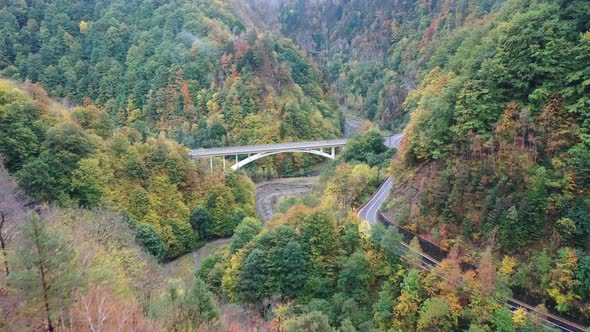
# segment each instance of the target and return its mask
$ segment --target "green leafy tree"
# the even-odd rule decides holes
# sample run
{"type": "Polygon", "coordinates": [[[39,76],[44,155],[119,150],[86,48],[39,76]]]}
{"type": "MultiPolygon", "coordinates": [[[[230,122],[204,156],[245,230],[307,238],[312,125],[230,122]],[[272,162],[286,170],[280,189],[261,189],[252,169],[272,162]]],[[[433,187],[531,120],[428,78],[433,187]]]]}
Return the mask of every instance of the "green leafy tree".
{"type": "Polygon", "coordinates": [[[304,219],[301,229],[302,244],[307,253],[310,257],[309,263],[314,265],[322,273],[330,273],[334,267],[335,263],[334,253],[333,249],[338,246],[336,227],[333,217],[328,212],[315,212],[304,219]]]}
{"type": "Polygon", "coordinates": [[[9,171],[13,172],[19,169],[29,158],[33,157],[38,153],[41,143],[43,130],[39,127],[39,123],[36,121],[40,115],[39,107],[23,93],[5,81],[0,81],[0,152],[3,156],[5,165],[9,171]]]}
{"type": "Polygon", "coordinates": [[[388,330],[391,326],[392,319],[393,315],[393,288],[389,282],[384,282],[379,293],[379,297],[377,301],[373,306],[373,317],[379,329],[384,330],[388,330]]]}
{"type": "Polygon", "coordinates": [[[450,331],[457,327],[457,319],[451,314],[451,306],[445,298],[437,297],[428,299],[424,302],[420,311],[420,316],[418,320],[418,331],[450,331]]]}
{"type": "Polygon", "coordinates": [[[407,250],[403,245],[403,236],[399,232],[395,226],[389,226],[385,231],[379,243],[386,253],[391,261],[395,263],[400,261],[400,257],[402,257],[407,250]]]}
{"type": "Polygon", "coordinates": [[[136,238],[142,247],[144,247],[147,252],[161,261],[166,257],[166,249],[165,244],[161,236],[152,225],[146,224],[138,224],[136,231],[136,238]]]}
{"type": "Polygon", "coordinates": [[[53,160],[48,160],[49,156],[47,155],[43,155],[37,159],[32,160],[25,164],[17,173],[18,182],[25,191],[33,197],[46,201],[63,202],[67,201],[68,197],[66,190],[60,181],[61,176],[58,173],[59,169],[53,167],[55,166],[53,160]]]}
{"type": "Polygon", "coordinates": [[[269,264],[269,259],[266,254],[266,253],[259,249],[254,249],[248,256],[244,262],[242,270],[239,277],[238,287],[240,300],[247,302],[258,304],[265,298],[272,294],[274,285],[270,283],[271,277],[271,272],[268,268],[269,264]]]}
{"type": "Polygon", "coordinates": [[[211,225],[214,223],[214,219],[212,215],[208,211],[204,206],[198,205],[192,212],[190,218],[190,223],[192,227],[199,235],[203,239],[210,239],[212,235],[210,229],[211,225]]]}
{"type": "Polygon", "coordinates": [[[245,217],[237,227],[235,231],[233,236],[233,240],[230,246],[230,252],[234,253],[235,252],[240,249],[249,242],[259,233],[263,226],[262,222],[255,218],[245,217]]]}
{"type": "Polygon", "coordinates": [[[505,332],[510,332],[514,331],[512,319],[512,314],[508,308],[502,307],[494,312],[492,320],[492,324],[494,328],[494,331],[505,332]]]}
{"type": "Polygon", "coordinates": [[[358,251],[343,261],[338,277],[337,284],[337,289],[351,298],[361,301],[366,300],[369,294],[368,289],[372,281],[370,267],[370,265],[365,255],[362,251],[358,251]]]}
{"type": "Polygon", "coordinates": [[[167,246],[167,250],[166,251],[169,258],[175,258],[185,253],[191,251],[195,248],[197,240],[197,235],[188,223],[173,219],[168,219],[161,223],[163,237],[162,237],[167,246]]]}
{"type": "Polygon", "coordinates": [[[340,332],[355,332],[357,331],[350,319],[345,319],[342,323],[339,329],[340,332]]]}
{"type": "Polygon", "coordinates": [[[72,173],[71,187],[72,197],[78,201],[81,206],[88,207],[92,207],[100,205],[103,199],[103,196],[108,192],[108,188],[112,179],[112,175],[109,171],[108,166],[103,164],[98,158],[86,158],[79,161],[79,168],[72,173]]]}
{"type": "Polygon", "coordinates": [[[239,222],[239,218],[235,218],[235,201],[232,193],[229,188],[221,186],[217,186],[210,189],[209,195],[206,201],[206,209],[211,212],[214,218],[214,221],[209,228],[211,233],[212,234],[218,237],[227,237],[232,235],[239,222]]]}
{"type": "Polygon", "coordinates": [[[300,331],[311,332],[323,332],[332,331],[332,327],[330,326],[328,317],[321,313],[316,311],[299,316],[295,319],[288,321],[285,327],[285,332],[296,332],[300,331]]]}

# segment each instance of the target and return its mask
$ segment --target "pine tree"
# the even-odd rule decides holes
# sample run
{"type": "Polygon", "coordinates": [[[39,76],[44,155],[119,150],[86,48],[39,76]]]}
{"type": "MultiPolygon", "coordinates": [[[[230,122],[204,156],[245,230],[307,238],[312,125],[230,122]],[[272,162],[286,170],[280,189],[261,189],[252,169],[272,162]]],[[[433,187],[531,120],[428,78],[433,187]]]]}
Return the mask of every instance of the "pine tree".
{"type": "Polygon", "coordinates": [[[75,253],[69,245],[61,239],[60,235],[47,229],[47,225],[35,215],[31,215],[23,230],[23,242],[17,247],[13,264],[14,268],[9,277],[10,282],[29,308],[34,308],[44,312],[48,331],[54,331],[53,322],[58,314],[71,300],[71,294],[80,284],[79,276],[76,270],[75,260],[75,253]]]}
{"type": "Polygon", "coordinates": [[[207,289],[205,283],[199,277],[195,277],[194,283],[190,291],[186,296],[185,300],[185,304],[187,307],[189,318],[190,319],[195,322],[208,322],[219,318],[219,310],[211,294],[207,289]]]}
{"type": "Polygon", "coordinates": [[[518,211],[515,206],[511,206],[508,210],[507,214],[500,226],[499,239],[501,246],[505,252],[512,250],[519,246],[521,242],[520,233],[515,231],[519,224],[519,218],[518,211]]]}
{"type": "Polygon", "coordinates": [[[527,192],[524,198],[524,206],[522,215],[527,225],[520,225],[527,243],[541,238],[544,233],[547,220],[547,204],[549,195],[548,194],[546,186],[546,179],[547,175],[544,168],[540,168],[534,171],[531,188],[527,192]]]}
{"type": "Polygon", "coordinates": [[[285,279],[284,288],[282,292],[289,297],[295,297],[302,289],[305,283],[307,277],[306,270],[306,259],[301,245],[295,241],[290,241],[286,247],[283,256],[283,270],[285,274],[285,279]]]}

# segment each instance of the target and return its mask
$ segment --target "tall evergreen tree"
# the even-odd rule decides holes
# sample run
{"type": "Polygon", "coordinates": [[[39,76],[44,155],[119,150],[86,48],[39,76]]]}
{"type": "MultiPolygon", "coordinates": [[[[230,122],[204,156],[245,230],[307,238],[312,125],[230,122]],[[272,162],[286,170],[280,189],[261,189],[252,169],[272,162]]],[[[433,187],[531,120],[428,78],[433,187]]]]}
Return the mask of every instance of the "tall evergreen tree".
{"type": "Polygon", "coordinates": [[[211,236],[210,227],[215,221],[213,216],[203,206],[199,205],[192,212],[190,218],[190,223],[192,227],[199,235],[201,239],[209,239],[211,236]]]}
{"type": "Polygon", "coordinates": [[[13,270],[9,276],[9,280],[27,306],[43,312],[46,320],[47,330],[51,332],[55,330],[53,323],[63,308],[70,304],[72,292],[81,285],[75,262],[75,253],[69,245],[56,233],[49,230],[46,224],[35,215],[31,215],[23,230],[23,241],[16,249],[13,265],[13,270]]]}
{"type": "Polygon", "coordinates": [[[194,283],[190,291],[186,296],[185,301],[190,319],[194,322],[208,322],[219,318],[219,310],[211,294],[207,289],[205,283],[199,277],[195,277],[194,283]]]}
{"type": "Polygon", "coordinates": [[[290,297],[295,297],[302,289],[305,283],[307,277],[306,272],[306,259],[301,245],[295,241],[290,241],[286,247],[283,256],[283,271],[285,275],[285,280],[283,293],[290,297]]]}

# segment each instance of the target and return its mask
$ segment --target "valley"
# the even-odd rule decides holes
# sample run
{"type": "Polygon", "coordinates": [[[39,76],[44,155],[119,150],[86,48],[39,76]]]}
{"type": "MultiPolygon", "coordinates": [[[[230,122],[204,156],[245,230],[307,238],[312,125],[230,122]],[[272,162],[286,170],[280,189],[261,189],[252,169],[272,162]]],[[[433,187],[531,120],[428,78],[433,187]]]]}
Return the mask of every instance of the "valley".
{"type": "Polygon", "coordinates": [[[305,0],[0,0],[0,331],[276,331],[280,332],[431,331],[510,332],[587,331],[590,323],[590,11],[588,0],[459,0],[455,1],[305,0]]]}

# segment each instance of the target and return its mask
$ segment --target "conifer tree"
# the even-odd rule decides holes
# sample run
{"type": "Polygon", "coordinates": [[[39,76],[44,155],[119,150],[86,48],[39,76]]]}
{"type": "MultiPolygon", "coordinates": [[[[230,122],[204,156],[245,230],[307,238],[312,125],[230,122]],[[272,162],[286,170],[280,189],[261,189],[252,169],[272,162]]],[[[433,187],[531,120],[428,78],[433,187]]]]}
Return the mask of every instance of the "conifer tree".
{"type": "Polygon", "coordinates": [[[13,264],[14,268],[9,277],[11,284],[22,298],[24,304],[29,308],[41,311],[46,320],[47,330],[51,332],[55,330],[53,323],[61,309],[68,305],[71,300],[71,293],[81,285],[75,262],[75,253],[69,245],[56,233],[49,230],[45,222],[35,215],[31,215],[23,229],[23,242],[17,247],[13,264]]]}
{"type": "Polygon", "coordinates": [[[285,280],[283,293],[293,298],[303,287],[307,277],[306,272],[306,259],[301,245],[295,241],[290,241],[286,247],[283,255],[284,261],[283,270],[285,274],[285,280]]]}
{"type": "Polygon", "coordinates": [[[190,319],[194,321],[208,322],[219,318],[219,310],[211,294],[207,289],[205,283],[199,277],[195,277],[194,283],[190,291],[186,296],[185,301],[190,319]]]}

